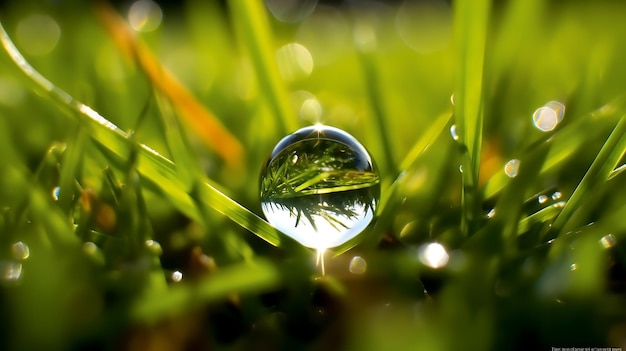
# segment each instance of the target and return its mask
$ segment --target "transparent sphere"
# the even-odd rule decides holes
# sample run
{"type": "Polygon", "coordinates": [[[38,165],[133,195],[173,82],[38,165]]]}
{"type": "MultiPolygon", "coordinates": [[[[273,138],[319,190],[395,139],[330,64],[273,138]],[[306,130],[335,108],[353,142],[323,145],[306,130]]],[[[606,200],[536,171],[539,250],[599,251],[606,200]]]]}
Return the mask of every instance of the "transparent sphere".
{"type": "Polygon", "coordinates": [[[353,137],[340,129],[321,125],[317,125],[303,128],[284,138],[277,144],[262,169],[260,179],[260,190],[261,206],[267,220],[276,228],[305,246],[319,250],[330,248],[340,245],[361,233],[373,219],[380,195],[380,179],[374,162],[364,147],[353,137]]]}

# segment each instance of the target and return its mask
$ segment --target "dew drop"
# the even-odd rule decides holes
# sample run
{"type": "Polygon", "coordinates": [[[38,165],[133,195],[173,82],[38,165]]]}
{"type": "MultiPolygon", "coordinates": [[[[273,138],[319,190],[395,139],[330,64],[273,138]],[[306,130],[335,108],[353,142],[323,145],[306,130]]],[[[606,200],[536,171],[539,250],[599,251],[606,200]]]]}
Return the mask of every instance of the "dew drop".
{"type": "Polygon", "coordinates": [[[570,269],[571,271],[575,271],[577,269],[577,265],[576,263],[572,263],[570,266],[570,269]]]}
{"type": "Polygon", "coordinates": [[[614,235],[610,234],[603,236],[599,241],[602,246],[607,249],[611,248],[612,247],[616,244],[617,241],[614,235]]]}
{"type": "Polygon", "coordinates": [[[319,250],[330,248],[340,245],[356,236],[366,228],[372,220],[380,197],[380,180],[375,164],[366,150],[354,137],[339,129],[322,125],[316,125],[303,128],[284,138],[277,144],[262,169],[260,179],[260,197],[262,210],[269,223],[304,246],[319,250]],[[299,158],[297,163],[291,162],[295,155],[299,158]]]}
{"type": "Polygon", "coordinates": [[[453,106],[455,105],[455,95],[453,92],[450,97],[450,101],[453,106]]]}
{"type": "Polygon", "coordinates": [[[161,246],[159,242],[152,240],[147,240],[145,243],[146,246],[150,252],[156,256],[160,256],[161,255],[163,251],[161,246]]]}
{"type": "Polygon", "coordinates": [[[565,110],[565,106],[563,103],[556,101],[550,101],[543,106],[537,109],[533,114],[533,124],[540,130],[545,132],[554,130],[558,124],[562,121],[564,114],[565,110]]]}
{"type": "Polygon", "coordinates": [[[435,269],[443,267],[447,264],[449,259],[449,255],[445,248],[441,244],[437,243],[428,243],[430,244],[425,244],[419,247],[418,252],[418,257],[421,262],[425,265],[435,269]]]}
{"type": "Polygon", "coordinates": [[[517,176],[519,168],[520,162],[518,159],[513,159],[509,161],[508,161],[504,167],[505,174],[508,176],[512,178],[517,176]]]}
{"type": "Polygon", "coordinates": [[[458,169],[460,173],[463,173],[463,166],[461,165],[460,164],[458,169]]]}
{"type": "Polygon", "coordinates": [[[22,263],[17,262],[10,260],[8,261],[0,261],[0,272],[2,272],[2,278],[5,283],[10,283],[17,282],[21,278],[22,274],[23,267],[22,263]]]}
{"type": "Polygon", "coordinates": [[[547,202],[548,200],[548,196],[542,194],[538,196],[537,201],[540,203],[538,204],[543,204],[547,202]]]}
{"type": "Polygon", "coordinates": [[[450,128],[450,133],[453,139],[453,140],[458,141],[459,139],[459,137],[457,133],[456,125],[454,123],[450,128]]]}
{"type": "Polygon", "coordinates": [[[172,272],[171,277],[172,281],[174,282],[178,282],[182,281],[183,277],[183,273],[177,270],[177,271],[172,272]]]}
{"type": "Polygon", "coordinates": [[[349,264],[349,270],[351,273],[358,274],[364,274],[367,270],[367,263],[365,259],[360,256],[354,256],[351,260],[349,264]]]}
{"type": "Polygon", "coordinates": [[[148,32],[155,30],[160,26],[163,15],[161,8],[156,2],[149,0],[140,0],[133,3],[130,8],[128,14],[128,19],[133,29],[137,31],[148,32]]]}
{"type": "Polygon", "coordinates": [[[60,187],[56,186],[58,187],[53,188],[52,192],[52,196],[55,201],[58,201],[59,199],[60,191],[60,187]]]}
{"type": "Polygon", "coordinates": [[[486,217],[490,219],[494,217],[496,213],[495,208],[492,208],[486,215],[486,217]]]}
{"type": "Polygon", "coordinates": [[[558,191],[555,191],[551,196],[551,197],[553,200],[557,200],[561,198],[562,197],[562,193],[558,191]]]}
{"type": "Polygon", "coordinates": [[[30,256],[30,250],[28,246],[29,245],[27,245],[21,241],[14,243],[11,248],[12,254],[15,259],[20,261],[25,260],[30,256]]]}

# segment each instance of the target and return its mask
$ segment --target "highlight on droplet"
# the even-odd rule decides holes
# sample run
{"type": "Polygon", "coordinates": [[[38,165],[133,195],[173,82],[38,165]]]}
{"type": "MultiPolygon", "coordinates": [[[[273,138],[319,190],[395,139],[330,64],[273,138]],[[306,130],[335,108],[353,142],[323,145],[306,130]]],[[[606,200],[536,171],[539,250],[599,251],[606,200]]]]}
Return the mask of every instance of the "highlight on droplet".
{"type": "Polygon", "coordinates": [[[19,261],[26,260],[30,255],[30,248],[24,242],[20,241],[18,241],[12,245],[11,250],[13,257],[17,260],[21,260],[19,261]]]}
{"type": "Polygon", "coordinates": [[[173,272],[172,273],[170,277],[173,282],[178,282],[182,281],[183,277],[183,273],[177,270],[173,272]]]}
{"type": "Polygon", "coordinates": [[[459,139],[459,135],[457,133],[457,128],[455,124],[453,124],[450,128],[450,133],[453,140],[458,141],[459,139]]]}
{"type": "Polygon", "coordinates": [[[533,123],[535,127],[542,131],[546,132],[554,130],[558,124],[562,121],[564,114],[565,110],[565,106],[563,103],[556,101],[550,101],[543,106],[537,109],[533,114],[533,123]]]}
{"type": "Polygon", "coordinates": [[[614,246],[618,242],[613,234],[609,234],[604,236],[599,240],[599,241],[602,246],[606,249],[608,249],[614,246]]]}
{"type": "Polygon", "coordinates": [[[429,243],[423,245],[419,247],[418,252],[418,257],[421,262],[425,265],[435,269],[441,268],[447,265],[449,259],[449,255],[444,246],[438,243],[429,243]]]}

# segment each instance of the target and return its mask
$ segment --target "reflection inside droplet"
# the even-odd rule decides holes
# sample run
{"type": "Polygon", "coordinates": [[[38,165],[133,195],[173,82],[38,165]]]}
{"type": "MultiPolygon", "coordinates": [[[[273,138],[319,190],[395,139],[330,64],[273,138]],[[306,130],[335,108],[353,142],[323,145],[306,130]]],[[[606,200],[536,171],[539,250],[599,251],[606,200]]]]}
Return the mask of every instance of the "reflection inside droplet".
{"type": "Polygon", "coordinates": [[[512,178],[517,176],[519,168],[520,162],[518,159],[513,159],[509,161],[505,164],[504,170],[506,175],[512,178]]]}
{"type": "Polygon", "coordinates": [[[182,281],[183,277],[183,273],[177,270],[177,271],[172,272],[171,277],[172,281],[174,282],[178,282],[182,281]]]}
{"type": "Polygon", "coordinates": [[[28,246],[24,243],[21,241],[14,243],[11,248],[12,253],[13,257],[17,260],[23,260],[27,259],[30,255],[30,250],[28,246]]]}
{"type": "Polygon", "coordinates": [[[313,59],[308,49],[302,45],[297,43],[289,43],[278,49],[276,53],[276,58],[280,74],[286,80],[290,80],[290,81],[306,77],[311,74],[313,67],[313,59]]]}
{"type": "Polygon", "coordinates": [[[445,248],[441,244],[437,243],[429,243],[421,246],[418,250],[418,255],[419,259],[423,264],[435,269],[443,267],[447,264],[449,259],[449,255],[445,248]]]}
{"type": "Polygon", "coordinates": [[[459,137],[457,133],[457,129],[455,124],[453,124],[450,128],[450,133],[454,141],[459,140],[459,137]]]}
{"type": "Polygon", "coordinates": [[[58,44],[61,34],[61,29],[55,20],[51,17],[45,14],[32,14],[19,21],[16,30],[16,40],[21,48],[28,54],[37,56],[49,54],[58,44]]]}
{"type": "Polygon", "coordinates": [[[557,191],[555,191],[551,196],[551,197],[553,200],[557,200],[561,198],[562,196],[561,192],[557,191]]]}
{"type": "Polygon", "coordinates": [[[554,130],[558,124],[562,121],[564,114],[565,110],[565,106],[563,103],[556,101],[550,101],[543,106],[537,109],[533,114],[533,124],[540,130],[545,132],[554,130]]]}
{"type": "Polygon", "coordinates": [[[163,13],[160,7],[156,2],[148,0],[141,0],[133,3],[130,8],[128,14],[128,20],[133,29],[137,31],[148,32],[155,30],[160,26],[163,17],[163,13]]]}
{"type": "Polygon", "coordinates": [[[351,260],[349,264],[349,270],[351,273],[358,274],[363,274],[366,272],[367,268],[367,263],[365,259],[360,256],[354,256],[351,260]]]}
{"type": "Polygon", "coordinates": [[[610,234],[603,236],[599,241],[602,246],[607,249],[613,247],[616,243],[616,239],[614,235],[613,234],[610,234]]]}

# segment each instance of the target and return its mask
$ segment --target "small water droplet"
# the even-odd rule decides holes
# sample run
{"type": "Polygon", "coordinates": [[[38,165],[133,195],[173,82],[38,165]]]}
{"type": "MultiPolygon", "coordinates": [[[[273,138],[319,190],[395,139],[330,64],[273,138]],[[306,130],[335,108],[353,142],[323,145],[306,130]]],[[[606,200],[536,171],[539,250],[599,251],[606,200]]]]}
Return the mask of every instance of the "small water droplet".
{"type": "Polygon", "coordinates": [[[183,273],[177,270],[177,271],[172,272],[171,277],[172,281],[174,282],[178,282],[182,281],[183,277],[183,273]]]}
{"type": "Polygon", "coordinates": [[[367,263],[365,259],[360,256],[354,256],[351,260],[349,266],[349,270],[351,273],[358,274],[363,274],[366,272],[367,268],[367,263]]]}
{"type": "Polygon", "coordinates": [[[617,241],[614,235],[610,234],[603,236],[599,241],[602,246],[607,249],[611,248],[612,247],[616,244],[617,241]]]}
{"type": "Polygon", "coordinates": [[[496,213],[495,208],[493,208],[487,213],[486,217],[490,219],[494,217],[496,213]]]}
{"type": "Polygon", "coordinates": [[[459,169],[458,167],[460,173],[463,173],[463,166],[461,165],[459,165],[459,169]]]}
{"type": "Polygon", "coordinates": [[[517,176],[520,164],[520,161],[517,159],[513,159],[509,161],[508,161],[504,167],[504,171],[506,175],[512,178],[517,176]]]}
{"type": "Polygon", "coordinates": [[[21,278],[23,269],[22,263],[16,262],[11,260],[9,261],[0,261],[0,270],[2,273],[3,281],[6,283],[12,283],[17,281],[21,278]]]}
{"type": "Polygon", "coordinates": [[[450,133],[453,139],[453,140],[458,141],[459,139],[459,137],[457,133],[456,125],[454,123],[450,128],[450,133]]]}
{"type": "Polygon", "coordinates": [[[160,256],[161,255],[163,251],[161,246],[159,242],[152,240],[147,240],[145,243],[146,246],[150,252],[156,256],[160,256]]]}
{"type": "Polygon", "coordinates": [[[565,110],[565,106],[563,103],[556,101],[550,101],[543,106],[537,109],[533,114],[533,124],[540,130],[545,132],[554,130],[558,124],[562,121],[564,114],[565,110]]]}
{"type": "Polygon", "coordinates": [[[307,247],[322,250],[340,245],[362,232],[373,219],[380,194],[380,180],[375,164],[366,150],[354,137],[339,129],[322,125],[316,125],[303,128],[284,138],[277,144],[261,172],[260,183],[260,196],[263,213],[269,222],[278,229],[307,247]],[[294,155],[298,157],[298,162],[293,164],[294,155]]]}
{"type": "Polygon", "coordinates": [[[450,97],[450,101],[453,106],[455,105],[455,95],[453,92],[450,97]]]}
{"type": "Polygon", "coordinates": [[[538,204],[543,204],[547,202],[548,200],[548,196],[542,194],[538,196],[537,201],[540,203],[538,204]]]}
{"type": "Polygon", "coordinates": [[[430,244],[425,244],[419,247],[418,252],[418,257],[421,262],[425,265],[435,269],[443,267],[447,264],[449,259],[449,255],[445,248],[441,244],[437,243],[428,243],[430,244]]]}
{"type": "Polygon", "coordinates": [[[27,259],[30,255],[30,250],[28,246],[29,245],[27,245],[21,241],[20,241],[13,244],[11,249],[13,257],[17,260],[21,261],[27,259]]]}
{"type": "Polygon", "coordinates": [[[561,198],[562,196],[561,192],[557,191],[555,191],[551,196],[552,200],[557,200],[561,198]]]}
{"type": "Polygon", "coordinates": [[[60,187],[56,186],[58,187],[53,188],[52,192],[52,196],[55,201],[57,201],[59,200],[60,188],[60,187]]]}
{"type": "Polygon", "coordinates": [[[152,31],[158,28],[162,22],[163,14],[160,6],[156,2],[149,0],[140,0],[133,3],[130,8],[128,14],[128,20],[133,29],[137,31],[148,32],[152,31]]]}
{"type": "Polygon", "coordinates": [[[570,269],[571,271],[575,271],[577,269],[577,265],[576,263],[572,263],[570,266],[570,269]]]}

